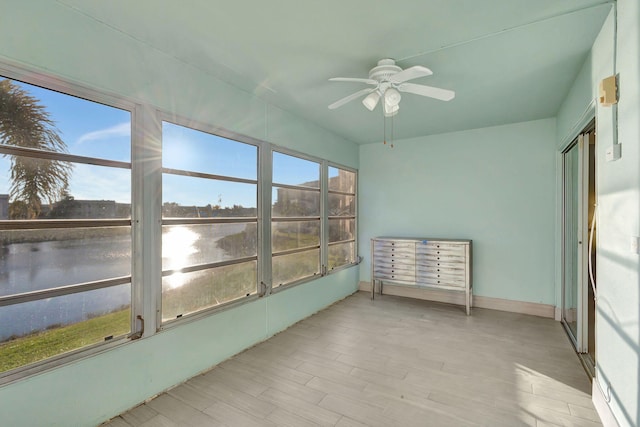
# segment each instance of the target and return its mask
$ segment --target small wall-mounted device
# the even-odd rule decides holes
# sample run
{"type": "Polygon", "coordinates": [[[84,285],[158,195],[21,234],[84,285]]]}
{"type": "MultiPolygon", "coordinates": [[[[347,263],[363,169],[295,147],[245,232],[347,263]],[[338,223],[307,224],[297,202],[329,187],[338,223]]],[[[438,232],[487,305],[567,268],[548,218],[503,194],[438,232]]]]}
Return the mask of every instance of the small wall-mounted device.
{"type": "Polygon", "coordinates": [[[613,161],[617,160],[621,158],[621,144],[613,144],[606,148],[605,155],[605,160],[608,161],[613,161]]]}
{"type": "Polygon", "coordinates": [[[617,103],[617,87],[616,76],[612,75],[602,80],[599,85],[599,101],[602,106],[610,106],[617,103]]]}

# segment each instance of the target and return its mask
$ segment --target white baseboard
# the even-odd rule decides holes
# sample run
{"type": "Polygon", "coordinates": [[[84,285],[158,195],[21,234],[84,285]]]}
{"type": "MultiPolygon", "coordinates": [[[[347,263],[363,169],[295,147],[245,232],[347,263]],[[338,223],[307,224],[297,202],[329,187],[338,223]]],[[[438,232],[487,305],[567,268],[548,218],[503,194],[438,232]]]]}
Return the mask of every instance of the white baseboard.
{"type": "MultiPolygon", "coordinates": [[[[532,315],[549,318],[555,318],[556,312],[556,307],[551,305],[480,296],[473,296],[473,307],[483,308],[532,315]]],[[[447,291],[435,289],[429,289],[389,284],[385,283],[383,287],[383,294],[414,298],[453,304],[465,305],[465,296],[463,292],[447,291]]],[[[366,281],[359,281],[359,290],[371,292],[371,283],[366,281]]]]}
{"type": "Polygon", "coordinates": [[[593,379],[592,388],[592,401],[604,427],[619,427],[619,425],[609,406],[603,393],[597,383],[598,379],[597,377],[593,379]]]}

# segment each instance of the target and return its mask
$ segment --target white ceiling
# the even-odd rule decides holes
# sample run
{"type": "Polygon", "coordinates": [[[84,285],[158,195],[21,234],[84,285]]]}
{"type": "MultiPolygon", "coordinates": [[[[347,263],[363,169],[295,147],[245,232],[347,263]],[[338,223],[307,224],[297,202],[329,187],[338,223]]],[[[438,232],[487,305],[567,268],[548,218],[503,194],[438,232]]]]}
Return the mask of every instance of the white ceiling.
{"type": "Polygon", "coordinates": [[[550,117],[555,115],[585,59],[611,6],[607,0],[398,0],[385,2],[368,0],[331,0],[303,2],[299,0],[231,1],[192,0],[181,2],[173,0],[58,0],[62,4],[200,69],[357,143],[379,142],[382,138],[382,114],[379,107],[372,113],[357,100],[335,110],[328,110],[329,104],[366,86],[357,83],[329,82],[330,77],[368,77],[368,71],[380,58],[394,58],[402,68],[418,65],[428,66],[435,74],[411,82],[456,90],[456,98],[448,103],[408,94],[403,95],[399,114],[394,118],[394,138],[398,139],[550,117]]]}

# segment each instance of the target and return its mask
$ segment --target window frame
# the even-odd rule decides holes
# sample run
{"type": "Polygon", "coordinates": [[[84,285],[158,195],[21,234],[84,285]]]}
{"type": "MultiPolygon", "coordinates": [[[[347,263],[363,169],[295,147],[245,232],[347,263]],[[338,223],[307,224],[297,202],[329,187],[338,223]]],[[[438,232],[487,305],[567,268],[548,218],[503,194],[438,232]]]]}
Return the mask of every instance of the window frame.
{"type": "MultiPolygon", "coordinates": [[[[358,249],[358,170],[311,155],[159,109],[148,101],[141,101],[128,96],[93,87],[2,59],[0,63],[0,77],[18,81],[89,101],[127,111],[131,116],[130,163],[73,154],[48,152],[21,147],[6,146],[9,154],[27,155],[99,166],[126,168],[130,170],[131,188],[131,211],[129,219],[51,220],[35,227],[73,227],[81,223],[95,227],[108,225],[129,226],[131,235],[131,275],[44,290],[47,296],[60,296],[129,283],[131,295],[130,304],[130,333],[104,342],[95,343],[0,373],[0,386],[125,345],[136,339],[150,337],[161,331],[204,318],[317,279],[359,264],[358,249]],[[164,121],[257,147],[257,216],[257,292],[248,297],[213,306],[165,323],[161,320],[162,274],[162,126],[164,121]],[[314,162],[319,164],[320,196],[320,273],[273,288],[272,279],[271,211],[272,207],[272,155],[274,151],[314,162]],[[355,261],[327,271],[328,251],[328,167],[335,167],[355,173],[356,210],[355,217],[355,261]]],[[[0,297],[0,307],[38,299],[39,294],[0,297]]],[[[19,220],[11,220],[14,228],[18,228],[19,220]]],[[[28,229],[34,225],[25,223],[22,227],[28,229]]]]}
{"type": "Polygon", "coordinates": [[[327,164],[327,189],[326,193],[327,197],[326,206],[327,206],[326,219],[327,223],[326,228],[326,240],[327,244],[326,249],[327,260],[326,264],[328,270],[328,274],[336,273],[343,269],[360,264],[360,259],[358,253],[358,221],[359,215],[358,208],[359,204],[358,191],[358,173],[357,169],[348,167],[329,161],[327,164]],[[354,193],[348,193],[330,190],[328,187],[328,168],[334,168],[343,170],[354,173],[354,193]],[[353,241],[355,258],[354,262],[345,264],[329,269],[328,264],[328,254],[330,246],[339,244],[353,241]],[[329,242],[329,219],[354,219],[354,239],[335,242],[329,242]],[[351,216],[330,216],[328,211],[329,205],[328,200],[329,194],[353,195],[354,199],[354,214],[351,216]]]}
{"type": "Polygon", "coordinates": [[[188,119],[182,116],[156,110],[157,127],[161,130],[158,139],[160,143],[160,198],[157,215],[160,226],[159,245],[160,260],[156,261],[157,265],[154,269],[159,271],[160,279],[156,289],[157,293],[156,304],[157,315],[156,319],[157,331],[168,329],[192,321],[207,317],[219,311],[224,310],[253,301],[263,296],[261,281],[261,239],[261,202],[262,198],[261,167],[261,155],[265,145],[262,141],[249,137],[212,125],[188,119]],[[180,269],[184,272],[206,271],[214,268],[243,263],[255,260],[257,264],[256,279],[256,292],[244,297],[201,309],[172,319],[162,320],[162,278],[171,275],[175,270],[162,270],[162,226],[169,225],[226,224],[239,222],[255,222],[257,227],[257,240],[256,255],[232,260],[194,265],[180,269]],[[208,173],[187,171],[164,167],[161,160],[163,135],[161,126],[164,122],[256,147],[256,180],[208,173]],[[162,202],[163,196],[162,177],[165,173],[209,179],[252,184],[256,184],[256,217],[193,218],[162,218],[162,202]]]}
{"type": "Polygon", "coordinates": [[[276,293],[290,288],[316,279],[324,276],[325,268],[325,264],[323,260],[323,256],[325,244],[325,226],[323,218],[323,214],[326,204],[324,198],[325,190],[323,177],[325,168],[324,160],[320,158],[283,147],[271,144],[269,148],[270,158],[270,165],[273,169],[273,163],[274,153],[277,153],[297,158],[318,164],[318,179],[319,183],[318,188],[299,185],[286,184],[273,182],[273,173],[271,174],[269,192],[269,202],[268,206],[270,217],[267,225],[269,235],[272,236],[272,225],[276,222],[286,222],[319,221],[319,245],[280,251],[274,254],[272,243],[268,249],[268,253],[269,263],[272,268],[274,257],[284,256],[297,253],[307,252],[318,248],[319,253],[318,262],[319,270],[317,274],[300,278],[287,283],[277,284],[273,283],[273,271],[270,276],[265,278],[268,284],[269,294],[276,293]],[[272,199],[273,189],[277,187],[282,188],[314,192],[318,191],[319,197],[319,216],[314,216],[278,217],[275,221],[272,215],[272,199]]]}
{"type": "Polygon", "coordinates": [[[138,221],[134,214],[139,192],[135,185],[136,162],[135,147],[139,142],[140,135],[134,130],[140,127],[141,105],[125,97],[104,91],[98,91],[78,83],[28,70],[2,60],[0,64],[0,79],[7,79],[35,86],[69,96],[125,111],[130,114],[131,135],[130,140],[130,161],[126,162],[74,154],[57,152],[0,144],[0,154],[69,162],[80,164],[126,169],[130,171],[131,194],[130,199],[131,209],[130,218],[90,219],[20,220],[0,220],[0,230],[17,230],[91,228],[114,226],[130,226],[131,250],[130,275],[55,287],[5,296],[0,296],[0,307],[15,305],[51,298],[77,294],[126,284],[130,284],[130,332],[107,340],[74,349],[0,373],[0,386],[107,350],[127,343],[131,340],[137,338],[143,326],[137,319],[141,315],[142,297],[140,277],[135,273],[134,258],[137,248],[136,242],[138,232],[134,224],[138,221]]]}

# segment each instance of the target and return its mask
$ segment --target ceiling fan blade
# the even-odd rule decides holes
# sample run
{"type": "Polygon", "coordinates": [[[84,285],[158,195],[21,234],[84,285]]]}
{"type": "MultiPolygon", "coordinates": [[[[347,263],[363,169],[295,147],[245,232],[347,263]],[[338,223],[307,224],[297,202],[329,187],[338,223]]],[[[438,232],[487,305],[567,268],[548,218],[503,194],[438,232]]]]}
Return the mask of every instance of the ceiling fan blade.
{"type": "Polygon", "coordinates": [[[366,88],[341,99],[335,102],[328,106],[329,109],[335,109],[359,97],[363,95],[368,94],[376,90],[376,88],[366,88]]]}
{"type": "Polygon", "coordinates": [[[389,80],[393,83],[400,83],[417,78],[432,75],[433,73],[431,70],[423,66],[413,66],[395,74],[390,76],[389,80]]]}
{"type": "Polygon", "coordinates": [[[444,101],[449,101],[455,97],[455,92],[450,90],[428,86],[409,83],[402,83],[396,88],[402,92],[406,92],[429,97],[437,99],[444,101]]]}
{"type": "Polygon", "coordinates": [[[351,78],[341,77],[337,77],[335,78],[330,78],[329,81],[346,82],[355,82],[376,85],[379,83],[377,80],[362,78],[351,78]]]}

